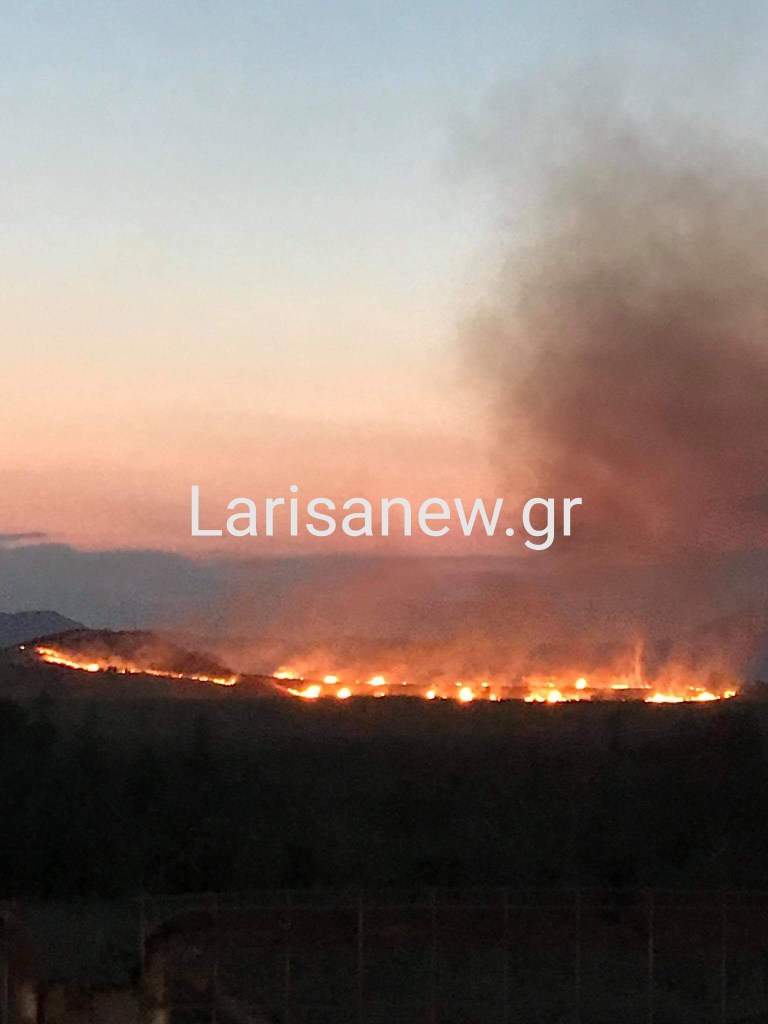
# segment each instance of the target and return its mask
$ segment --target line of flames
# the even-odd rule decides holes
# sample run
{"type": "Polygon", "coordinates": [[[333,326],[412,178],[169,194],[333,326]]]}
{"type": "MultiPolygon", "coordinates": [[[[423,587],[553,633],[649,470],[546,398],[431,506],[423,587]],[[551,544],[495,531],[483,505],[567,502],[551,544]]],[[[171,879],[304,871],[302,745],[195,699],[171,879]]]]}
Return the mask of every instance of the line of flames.
{"type": "Polygon", "coordinates": [[[35,649],[37,655],[46,663],[88,673],[109,672],[118,674],[150,676],[175,680],[183,680],[227,686],[232,686],[240,682],[236,675],[226,676],[215,676],[203,674],[183,673],[170,670],[149,668],[123,662],[97,661],[81,661],[69,656],[54,648],[39,646],[35,649]]]}
{"type": "MultiPolygon", "coordinates": [[[[462,704],[469,704],[479,700],[494,702],[507,699],[506,687],[486,681],[469,684],[457,680],[453,686],[431,687],[415,687],[405,680],[399,685],[390,683],[383,675],[376,675],[367,680],[338,685],[341,681],[338,675],[327,675],[319,682],[309,682],[299,687],[288,687],[287,692],[293,696],[307,700],[316,700],[322,697],[334,697],[343,700],[360,695],[383,697],[390,695],[416,696],[431,700],[452,700],[462,704]]],[[[611,694],[617,696],[622,691],[632,691],[633,698],[654,704],[718,701],[735,697],[738,691],[734,688],[717,693],[705,688],[691,685],[683,687],[682,692],[668,692],[640,682],[619,681],[608,687],[591,687],[586,677],[577,678],[567,685],[556,681],[524,680],[523,687],[529,691],[521,698],[528,703],[554,704],[602,699],[611,694]]],[[[306,682],[297,672],[288,667],[282,667],[274,673],[275,678],[290,682],[306,682]]]]}
{"type": "MultiPolygon", "coordinates": [[[[368,695],[383,697],[394,694],[431,700],[452,700],[464,705],[483,700],[493,702],[508,699],[504,687],[487,682],[468,684],[457,680],[453,686],[423,688],[404,681],[398,685],[391,683],[382,675],[375,675],[366,680],[346,684],[336,675],[327,675],[319,682],[307,682],[291,667],[282,667],[274,673],[274,678],[285,682],[285,692],[294,697],[311,701],[326,697],[344,701],[355,696],[368,695]]],[[[591,687],[586,677],[582,676],[567,684],[552,680],[523,680],[523,687],[528,689],[521,699],[528,703],[553,704],[604,699],[611,694],[618,696],[621,691],[631,691],[632,698],[655,704],[718,701],[736,696],[737,689],[727,689],[718,693],[696,686],[686,686],[674,694],[640,682],[621,680],[608,687],[591,687]]],[[[34,651],[45,663],[88,673],[106,672],[130,675],[141,675],[229,686],[233,686],[241,681],[238,675],[217,676],[151,668],[119,660],[80,660],[53,647],[37,646],[34,651]]]]}

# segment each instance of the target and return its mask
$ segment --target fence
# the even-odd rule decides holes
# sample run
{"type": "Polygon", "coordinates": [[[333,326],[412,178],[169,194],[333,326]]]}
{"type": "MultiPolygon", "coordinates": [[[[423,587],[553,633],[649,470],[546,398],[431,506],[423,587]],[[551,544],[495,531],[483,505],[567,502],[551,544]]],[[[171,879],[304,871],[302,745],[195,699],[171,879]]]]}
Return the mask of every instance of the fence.
{"type": "Polygon", "coordinates": [[[145,976],[155,978],[158,1000],[168,1003],[174,1024],[191,1024],[228,1019],[304,1024],[616,1024],[673,1024],[678,1021],[720,1024],[768,1020],[768,893],[655,891],[471,890],[424,889],[410,891],[286,892],[142,901],[140,946],[145,976]]]}
{"type": "Polygon", "coordinates": [[[106,902],[15,904],[3,908],[0,1004],[3,1024],[36,1019],[42,1024],[113,1024],[118,1006],[120,1020],[185,1024],[617,1024],[757,1024],[768,1021],[768,892],[741,892],[416,889],[412,890],[268,892],[106,902]],[[115,997],[97,1005],[97,994],[115,997]]]}

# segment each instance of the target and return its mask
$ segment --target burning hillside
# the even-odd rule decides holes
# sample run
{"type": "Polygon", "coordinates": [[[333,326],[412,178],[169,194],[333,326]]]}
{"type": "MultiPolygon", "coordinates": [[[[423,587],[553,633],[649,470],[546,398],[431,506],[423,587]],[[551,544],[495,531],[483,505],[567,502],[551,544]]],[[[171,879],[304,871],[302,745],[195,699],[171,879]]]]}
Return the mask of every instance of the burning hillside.
{"type": "Polygon", "coordinates": [[[258,628],[288,639],[271,647],[246,638],[238,654],[227,639],[205,644],[213,658],[193,655],[150,634],[74,632],[36,644],[35,661],[86,674],[146,675],[238,690],[255,673],[272,678],[268,690],[301,700],[405,696],[470,704],[514,699],[543,704],[591,700],[635,700],[653,703],[705,702],[730,698],[742,689],[751,662],[768,632],[768,438],[764,408],[768,384],[768,208],[763,170],[750,151],[676,124],[633,122],[620,107],[566,111],[562,123],[544,124],[547,145],[537,152],[524,203],[515,176],[527,139],[536,137],[535,101],[522,112],[497,107],[489,150],[502,157],[492,168],[506,231],[494,280],[459,333],[498,460],[497,489],[511,505],[535,495],[584,499],[573,534],[551,550],[532,554],[510,546],[476,558],[354,557],[230,563],[220,616],[233,632],[252,638],[258,628]],[[396,636],[394,642],[352,651],[344,637],[396,636]]]}
{"type": "Polygon", "coordinates": [[[34,663],[85,675],[132,676],[229,688],[264,695],[269,693],[310,701],[328,697],[340,701],[362,697],[410,697],[428,701],[449,700],[462,704],[515,700],[530,703],[556,704],[569,701],[628,700],[656,703],[705,702],[731,698],[737,694],[740,684],[734,678],[710,674],[706,679],[689,676],[651,678],[644,674],[644,661],[638,654],[632,669],[581,675],[578,671],[523,676],[512,671],[483,675],[471,672],[456,680],[439,669],[425,675],[418,666],[410,677],[404,673],[362,672],[360,664],[335,671],[324,671],[317,657],[306,656],[293,665],[284,664],[267,673],[235,673],[213,658],[190,651],[157,634],[137,631],[76,630],[16,648],[25,664],[34,663]]]}
{"type": "Polygon", "coordinates": [[[738,684],[733,680],[718,679],[707,686],[685,678],[654,680],[645,678],[642,674],[626,675],[601,672],[594,677],[576,674],[480,677],[468,676],[453,681],[440,676],[439,681],[425,682],[377,674],[359,677],[347,671],[331,672],[319,677],[302,675],[297,668],[285,665],[277,669],[274,674],[292,696],[306,700],[316,700],[327,696],[345,700],[356,697],[416,697],[428,700],[449,700],[464,704],[482,701],[518,700],[528,703],[555,704],[566,702],[617,700],[641,701],[658,704],[714,701],[733,698],[738,692],[738,684]]]}
{"type": "Polygon", "coordinates": [[[480,700],[495,702],[506,700],[521,700],[527,703],[552,704],[599,700],[632,700],[658,704],[713,701],[733,698],[738,691],[729,687],[715,692],[698,686],[682,684],[671,690],[660,689],[639,681],[617,681],[606,687],[592,685],[587,677],[572,679],[531,678],[516,682],[483,680],[467,682],[458,679],[452,685],[422,686],[405,681],[393,682],[380,675],[364,680],[328,675],[318,682],[294,678],[290,669],[281,669],[277,677],[283,679],[290,695],[308,700],[331,697],[343,700],[361,696],[386,697],[417,697],[428,700],[452,700],[464,705],[480,700]]]}
{"type": "Polygon", "coordinates": [[[141,631],[116,631],[83,629],[71,631],[21,645],[18,649],[29,658],[55,667],[94,674],[100,673],[145,676],[226,686],[233,686],[239,681],[237,676],[211,658],[189,651],[154,633],[141,631]]]}
{"type": "MultiPolygon", "coordinates": [[[[450,640],[367,640],[360,638],[335,638],[324,642],[269,639],[208,641],[206,647],[245,675],[254,671],[274,678],[284,693],[301,700],[401,697],[454,701],[461,704],[515,700],[530,703],[555,704],[570,701],[628,700],[655,703],[705,702],[734,697],[743,690],[747,678],[724,624],[717,633],[710,623],[711,643],[685,635],[679,650],[666,640],[603,643],[599,648],[567,644],[523,652],[513,638],[465,636],[459,632],[450,640]]],[[[741,619],[733,626],[739,638],[745,633],[741,619]]]]}

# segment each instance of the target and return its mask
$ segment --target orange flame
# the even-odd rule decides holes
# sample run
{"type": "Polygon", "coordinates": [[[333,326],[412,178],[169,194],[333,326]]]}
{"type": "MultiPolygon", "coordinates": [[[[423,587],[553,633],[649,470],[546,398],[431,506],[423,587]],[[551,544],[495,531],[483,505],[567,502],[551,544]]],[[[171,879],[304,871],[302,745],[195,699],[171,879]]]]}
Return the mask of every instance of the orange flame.
{"type": "MultiPolygon", "coordinates": [[[[612,679],[603,674],[598,683],[590,683],[587,676],[576,673],[558,677],[527,677],[515,686],[496,680],[489,680],[424,685],[403,681],[395,687],[382,674],[353,681],[340,671],[322,677],[322,681],[287,690],[290,695],[312,700],[326,696],[341,699],[358,696],[384,697],[393,694],[419,698],[431,701],[448,699],[463,704],[486,700],[495,702],[512,699],[548,705],[606,699],[643,701],[653,704],[662,704],[717,701],[734,697],[738,693],[735,688],[718,692],[675,679],[667,685],[651,684],[639,678],[617,675],[612,679]],[[336,687],[344,679],[343,686],[336,687]]],[[[301,678],[293,671],[291,678],[301,678]]]]}
{"type": "MultiPolygon", "coordinates": [[[[283,666],[274,673],[274,678],[302,684],[294,687],[286,686],[283,692],[295,697],[311,701],[327,696],[342,700],[362,695],[381,697],[394,693],[430,700],[454,700],[461,704],[485,700],[496,702],[507,699],[522,699],[526,702],[553,705],[570,702],[609,699],[639,700],[651,704],[703,703],[730,699],[738,695],[735,686],[719,692],[673,678],[670,683],[651,685],[640,677],[617,674],[613,679],[603,673],[597,683],[591,683],[586,676],[575,673],[556,677],[526,677],[516,687],[497,680],[470,681],[441,686],[433,683],[428,687],[403,681],[395,689],[383,675],[375,675],[364,680],[347,681],[342,672],[325,674],[320,682],[305,682],[302,674],[289,666],[283,666]]],[[[151,668],[127,662],[120,658],[93,660],[84,656],[80,658],[50,646],[37,646],[36,653],[45,663],[89,673],[108,672],[120,674],[132,674],[232,686],[241,681],[237,675],[217,676],[151,668]]]]}
{"type": "Polygon", "coordinates": [[[322,693],[322,687],[318,684],[310,684],[302,690],[294,689],[288,689],[288,693],[297,697],[309,700],[314,700],[320,697],[322,693]]]}
{"type": "Polygon", "coordinates": [[[188,674],[166,670],[159,670],[126,663],[122,661],[113,663],[108,660],[99,662],[93,661],[78,660],[54,648],[43,646],[37,646],[36,653],[46,663],[71,669],[93,673],[108,671],[119,674],[131,674],[208,683],[224,686],[232,686],[239,682],[239,678],[235,675],[223,677],[212,676],[203,674],[188,674]]]}

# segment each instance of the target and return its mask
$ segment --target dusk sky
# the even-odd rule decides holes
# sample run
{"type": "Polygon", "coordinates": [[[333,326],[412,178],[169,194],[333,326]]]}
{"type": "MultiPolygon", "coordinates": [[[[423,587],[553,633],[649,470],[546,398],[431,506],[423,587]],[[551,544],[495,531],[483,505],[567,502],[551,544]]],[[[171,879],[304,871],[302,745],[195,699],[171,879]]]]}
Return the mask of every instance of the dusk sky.
{"type": "Polygon", "coordinates": [[[0,1024],[249,1024],[661,1022],[768,1021],[768,0],[0,0],[0,1024]]]}
{"type": "MultiPolygon", "coordinates": [[[[189,485],[196,482],[211,496],[283,494],[296,482],[305,494],[476,494],[494,490],[480,402],[463,384],[453,341],[460,321],[490,277],[498,222],[492,187],[475,166],[470,137],[497,90],[555,69],[603,59],[665,69],[671,85],[689,53],[728,55],[720,72],[738,52],[740,75],[754,72],[767,37],[759,5],[699,5],[527,2],[316,3],[176,2],[30,3],[3,10],[0,63],[4,144],[1,160],[3,387],[0,534],[41,532],[51,541],[86,548],[194,549],[188,524],[189,485]]],[[[746,94],[739,114],[747,126],[759,108],[746,94]]]]}

